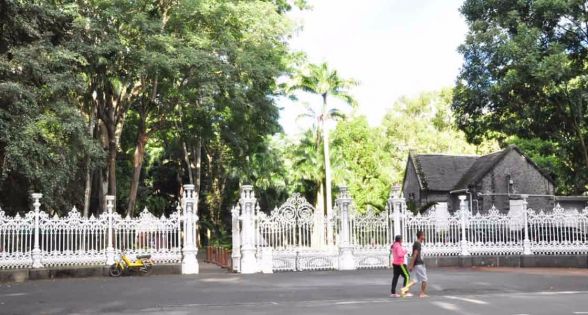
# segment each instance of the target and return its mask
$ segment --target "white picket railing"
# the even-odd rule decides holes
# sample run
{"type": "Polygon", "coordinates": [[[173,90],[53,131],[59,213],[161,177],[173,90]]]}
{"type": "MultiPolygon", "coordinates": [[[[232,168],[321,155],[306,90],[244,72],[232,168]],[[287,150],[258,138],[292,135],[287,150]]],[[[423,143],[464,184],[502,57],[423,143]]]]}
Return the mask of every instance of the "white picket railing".
{"type": "Polygon", "coordinates": [[[113,211],[113,197],[107,195],[107,210],[99,216],[83,217],[75,207],[65,217],[51,216],[40,210],[41,194],[33,194],[34,209],[24,216],[16,215],[12,217],[8,216],[0,208],[0,269],[35,268],[61,266],[103,265],[113,263],[115,254],[124,253],[131,256],[135,255],[150,254],[155,263],[179,263],[188,256],[193,255],[188,265],[197,272],[197,262],[194,262],[197,250],[193,245],[187,246],[183,232],[190,231],[193,240],[197,232],[197,217],[192,211],[194,201],[191,188],[187,186],[186,191],[188,209],[191,227],[183,218],[189,218],[185,208],[180,207],[168,217],[162,216],[158,218],[154,216],[145,208],[138,217],[122,217],[113,211]]]}

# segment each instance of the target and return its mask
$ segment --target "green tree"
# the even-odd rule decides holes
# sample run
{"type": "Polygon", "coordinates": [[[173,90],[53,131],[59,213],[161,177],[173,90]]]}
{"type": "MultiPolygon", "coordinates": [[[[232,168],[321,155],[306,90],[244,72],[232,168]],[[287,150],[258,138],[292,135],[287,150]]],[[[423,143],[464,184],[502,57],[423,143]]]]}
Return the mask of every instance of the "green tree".
{"type": "Polygon", "coordinates": [[[323,151],[324,155],[326,212],[328,217],[332,217],[332,184],[331,165],[329,150],[329,133],[326,129],[326,125],[327,121],[335,117],[340,116],[340,111],[334,107],[329,107],[328,100],[332,97],[340,99],[355,108],[357,103],[350,93],[350,89],[357,85],[357,81],[341,78],[336,70],[331,69],[325,62],[318,65],[310,64],[301,71],[295,75],[292,86],[289,89],[293,91],[298,90],[321,96],[322,104],[319,108],[318,115],[318,132],[322,137],[323,151]]]}
{"type": "Polygon", "coordinates": [[[392,182],[393,168],[392,170],[391,150],[382,129],[378,127],[370,127],[367,120],[363,115],[339,123],[333,134],[333,153],[342,160],[342,168],[347,170],[346,174],[342,174],[341,183],[348,185],[354,198],[354,202],[359,211],[364,211],[368,205],[380,210],[384,210],[392,182]]]}
{"type": "Polygon", "coordinates": [[[568,166],[569,159],[561,156],[561,149],[558,143],[551,141],[543,140],[536,138],[529,139],[513,136],[505,139],[506,143],[516,145],[524,152],[540,167],[543,172],[556,180],[556,191],[561,194],[567,194],[574,191],[575,174],[570,174],[568,166]]]}
{"type": "Polygon", "coordinates": [[[483,154],[498,150],[498,144],[493,141],[485,141],[477,145],[469,144],[466,140],[465,134],[455,127],[453,115],[451,110],[452,92],[449,88],[440,91],[424,92],[414,98],[400,97],[385,116],[382,125],[387,143],[389,147],[393,165],[392,180],[399,184],[402,180],[408,154],[411,150],[420,153],[474,154],[483,154]]]}
{"type": "Polygon", "coordinates": [[[465,60],[462,70],[457,79],[453,107],[457,115],[457,123],[470,140],[478,143],[484,138],[496,138],[502,141],[511,136],[529,140],[536,139],[557,145],[559,155],[567,166],[566,178],[573,179],[570,191],[578,193],[584,190],[588,179],[588,149],[586,144],[588,133],[588,61],[587,5],[585,1],[490,1],[466,0],[461,9],[469,28],[467,38],[459,49],[465,60]]]}
{"type": "Polygon", "coordinates": [[[100,150],[88,135],[84,117],[80,111],[76,92],[83,90],[83,78],[77,70],[84,62],[83,58],[70,47],[70,42],[75,41],[74,34],[80,31],[74,23],[74,15],[42,1],[4,1],[0,2],[0,97],[0,192],[0,202],[8,212],[28,210],[30,206],[28,198],[31,192],[40,192],[44,194],[43,203],[48,210],[54,213],[69,210],[72,205],[81,205],[83,193],[76,179],[84,174],[86,159],[96,166],[100,161],[100,150]]]}

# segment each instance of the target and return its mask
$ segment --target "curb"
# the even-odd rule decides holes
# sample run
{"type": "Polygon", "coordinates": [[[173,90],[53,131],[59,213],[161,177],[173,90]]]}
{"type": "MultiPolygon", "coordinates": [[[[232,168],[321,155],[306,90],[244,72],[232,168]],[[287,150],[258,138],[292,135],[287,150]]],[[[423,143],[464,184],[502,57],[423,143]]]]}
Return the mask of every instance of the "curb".
{"type": "MultiPolygon", "coordinates": [[[[29,280],[45,280],[50,279],[73,278],[105,277],[109,277],[108,271],[109,267],[105,266],[89,266],[87,267],[60,267],[35,269],[13,270],[0,270],[0,283],[14,283],[23,282],[29,280]]],[[[160,265],[154,265],[153,270],[149,273],[153,275],[181,274],[181,264],[162,264],[160,265]]]]}
{"type": "Polygon", "coordinates": [[[460,267],[464,268],[479,267],[500,267],[523,268],[588,268],[588,255],[511,255],[505,256],[455,256],[433,257],[424,257],[427,268],[448,267],[460,267]]]}

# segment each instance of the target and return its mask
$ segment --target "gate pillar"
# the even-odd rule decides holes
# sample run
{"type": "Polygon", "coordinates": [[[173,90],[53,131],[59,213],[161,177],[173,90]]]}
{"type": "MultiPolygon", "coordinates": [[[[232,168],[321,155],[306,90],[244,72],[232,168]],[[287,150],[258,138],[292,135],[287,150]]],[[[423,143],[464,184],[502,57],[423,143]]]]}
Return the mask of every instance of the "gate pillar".
{"type": "Polygon", "coordinates": [[[254,211],[256,200],[253,190],[253,186],[249,185],[243,185],[241,188],[241,196],[239,202],[240,202],[241,212],[240,220],[242,221],[241,238],[241,258],[240,269],[241,273],[246,274],[257,273],[259,270],[256,257],[255,236],[255,224],[254,211]]]}
{"type": "Polygon", "coordinates": [[[340,192],[336,201],[341,212],[340,217],[341,218],[340,237],[339,270],[355,270],[356,268],[353,253],[353,247],[350,243],[350,229],[349,210],[352,199],[349,195],[347,187],[342,186],[339,188],[340,192]]]}
{"type": "Polygon", "coordinates": [[[184,185],[184,203],[185,207],[184,212],[184,236],[183,251],[183,258],[181,267],[182,269],[182,274],[199,274],[199,265],[196,257],[198,250],[195,244],[197,230],[196,225],[198,221],[198,217],[194,212],[196,198],[194,190],[194,185],[184,185]]]}

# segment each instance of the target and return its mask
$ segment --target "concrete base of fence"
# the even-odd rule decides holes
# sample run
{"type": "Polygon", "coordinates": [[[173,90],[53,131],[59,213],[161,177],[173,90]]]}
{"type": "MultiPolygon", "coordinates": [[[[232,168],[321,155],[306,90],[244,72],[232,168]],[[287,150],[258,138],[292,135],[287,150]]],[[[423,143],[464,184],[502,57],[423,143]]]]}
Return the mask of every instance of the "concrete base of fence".
{"type": "Polygon", "coordinates": [[[524,256],[526,255],[514,256],[455,256],[433,257],[426,257],[425,262],[428,268],[445,267],[459,267],[463,268],[478,267],[503,267],[526,268],[532,267],[547,268],[588,268],[588,255],[534,255],[524,256]]]}
{"type": "MultiPolygon", "coordinates": [[[[71,267],[49,268],[36,269],[16,270],[0,270],[0,283],[15,282],[21,282],[29,280],[39,280],[65,278],[77,278],[100,277],[109,277],[108,267],[102,266],[95,266],[91,267],[71,267]]],[[[181,265],[177,264],[162,264],[160,265],[155,265],[149,275],[177,274],[181,274],[181,265]]],[[[142,276],[138,272],[136,276],[142,276]]]]}

